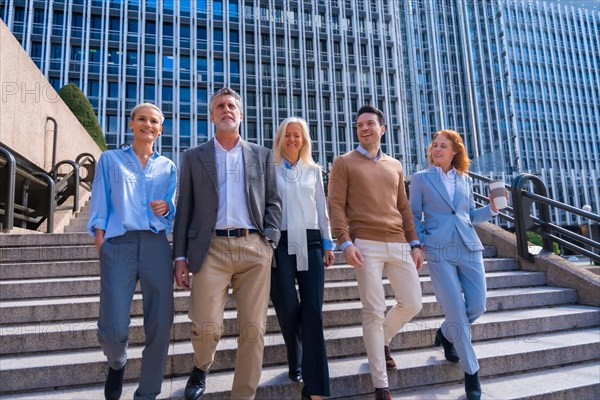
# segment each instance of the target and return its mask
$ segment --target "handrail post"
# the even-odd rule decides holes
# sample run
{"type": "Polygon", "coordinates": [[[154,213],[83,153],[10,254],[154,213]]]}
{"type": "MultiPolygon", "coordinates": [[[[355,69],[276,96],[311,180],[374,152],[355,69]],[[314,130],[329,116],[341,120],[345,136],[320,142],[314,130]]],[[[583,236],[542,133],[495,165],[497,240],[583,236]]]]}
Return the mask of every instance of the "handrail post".
{"type": "Polygon", "coordinates": [[[64,160],[54,165],[50,173],[55,182],[56,182],[58,175],[58,171],[59,167],[65,164],[69,165],[73,168],[74,180],[74,199],[73,212],[77,212],[79,209],[79,189],[80,181],[79,168],[79,164],[74,161],[70,160],[64,160]]]}
{"type": "Polygon", "coordinates": [[[53,140],[52,160],[52,164],[51,169],[53,169],[55,165],[56,161],[57,146],[58,140],[58,124],[57,122],[54,118],[50,117],[46,117],[46,122],[50,121],[54,123],[53,140]]]}
{"type": "Polygon", "coordinates": [[[5,203],[5,211],[2,223],[2,232],[8,232],[13,228],[14,214],[15,191],[16,177],[16,160],[9,151],[1,147],[0,148],[0,152],[6,159],[6,166],[4,175],[7,183],[6,194],[4,201],[5,203]]]}
{"type": "Polygon", "coordinates": [[[30,175],[38,177],[47,181],[48,185],[48,199],[47,222],[47,233],[53,233],[54,225],[53,227],[54,222],[55,198],[55,183],[51,176],[46,173],[39,172],[35,172],[30,175]]]}
{"type": "MultiPolygon", "coordinates": [[[[527,232],[526,219],[530,220],[528,211],[531,203],[527,204],[524,197],[523,198],[522,193],[524,182],[523,175],[518,175],[513,181],[511,187],[511,194],[514,206],[513,208],[515,223],[515,231],[517,243],[518,256],[533,262],[533,256],[529,251],[528,247],[527,232]]],[[[533,221],[527,221],[531,224],[533,221]]]]}
{"type": "MultiPolygon", "coordinates": [[[[511,188],[511,193],[514,205],[515,225],[515,232],[517,239],[518,255],[530,261],[533,261],[533,255],[529,252],[527,236],[527,231],[539,227],[543,241],[543,248],[548,251],[553,252],[553,247],[552,240],[548,237],[549,233],[544,226],[538,226],[533,220],[529,211],[533,201],[524,195],[525,187],[526,183],[531,181],[536,191],[542,196],[547,197],[547,188],[540,178],[531,174],[525,173],[517,176],[513,181],[511,188]]],[[[550,222],[550,212],[548,204],[543,203],[539,204],[540,218],[543,221],[550,222]]]]}

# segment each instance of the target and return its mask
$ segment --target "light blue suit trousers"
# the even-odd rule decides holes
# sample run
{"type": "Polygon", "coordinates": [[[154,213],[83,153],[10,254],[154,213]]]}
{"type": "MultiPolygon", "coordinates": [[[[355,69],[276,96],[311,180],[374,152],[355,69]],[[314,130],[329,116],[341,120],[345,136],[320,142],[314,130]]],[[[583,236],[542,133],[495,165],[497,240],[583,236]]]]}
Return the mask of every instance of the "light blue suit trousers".
{"type": "Polygon", "coordinates": [[[477,372],[479,367],[471,341],[471,324],[485,312],[486,286],[482,253],[483,247],[473,225],[489,221],[493,216],[490,206],[476,208],[470,179],[467,175],[456,174],[454,195],[451,199],[442,180],[446,179],[433,167],[413,175],[410,186],[410,204],[420,241],[425,245],[425,256],[429,267],[433,288],[438,302],[443,308],[446,318],[441,327],[443,335],[453,343],[460,358],[460,364],[464,371],[470,374],[477,372]]]}
{"type": "Polygon", "coordinates": [[[469,250],[456,231],[449,240],[451,244],[439,250],[425,251],[433,288],[437,301],[444,310],[445,318],[441,326],[442,333],[449,341],[453,343],[460,358],[460,364],[463,370],[471,375],[480,370],[476,355],[471,342],[471,324],[485,312],[486,296],[486,284],[482,252],[469,250]]]}

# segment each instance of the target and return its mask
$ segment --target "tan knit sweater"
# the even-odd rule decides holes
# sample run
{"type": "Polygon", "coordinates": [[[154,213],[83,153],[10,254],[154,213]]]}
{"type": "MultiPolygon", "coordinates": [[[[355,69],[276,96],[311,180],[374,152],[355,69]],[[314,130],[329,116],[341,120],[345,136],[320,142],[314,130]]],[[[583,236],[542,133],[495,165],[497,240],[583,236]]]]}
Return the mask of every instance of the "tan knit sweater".
{"type": "Polygon", "coordinates": [[[397,160],[384,154],[379,160],[375,161],[354,150],[339,157],[334,161],[329,178],[328,195],[332,232],[338,241],[338,245],[356,238],[385,242],[405,243],[414,240],[418,240],[410,207],[408,201],[403,180],[403,171],[401,163],[397,160]]]}

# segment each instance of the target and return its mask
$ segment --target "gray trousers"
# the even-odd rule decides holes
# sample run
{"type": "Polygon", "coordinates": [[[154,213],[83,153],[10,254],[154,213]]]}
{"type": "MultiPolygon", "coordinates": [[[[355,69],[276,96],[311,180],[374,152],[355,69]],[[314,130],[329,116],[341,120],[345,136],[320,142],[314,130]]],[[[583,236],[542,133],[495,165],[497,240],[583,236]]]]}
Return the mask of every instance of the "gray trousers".
{"type": "Polygon", "coordinates": [[[142,366],[139,386],[134,396],[135,399],[155,399],[161,391],[165,365],[169,347],[170,331],[174,316],[172,251],[164,231],[156,235],[150,231],[129,231],[123,235],[105,240],[100,249],[100,274],[101,278],[100,301],[100,308],[98,324],[98,339],[111,368],[118,370],[124,367],[127,360],[127,350],[130,319],[130,309],[137,281],[140,281],[143,300],[145,347],[142,354],[142,366]]]}

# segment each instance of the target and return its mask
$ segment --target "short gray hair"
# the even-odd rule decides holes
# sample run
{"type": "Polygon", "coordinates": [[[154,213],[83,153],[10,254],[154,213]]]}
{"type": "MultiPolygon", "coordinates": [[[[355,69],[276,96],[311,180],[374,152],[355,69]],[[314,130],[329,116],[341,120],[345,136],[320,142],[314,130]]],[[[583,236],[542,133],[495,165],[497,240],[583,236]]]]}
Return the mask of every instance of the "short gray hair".
{"type": "Polygon", "coordinates": [[[161,120],[161,126],[164,122],[165,118],[161,110],[155,105],[151,103],[147,102],[143,103],[141,103],[137,105],[131,110],[130,115],[130,120],[132,120],[133,122],[136,112],[138,111],[142,108],[150,108],[156,111],[160,114],[161,120]]]}
{"type": "Polygon", "coordinates": [[[234,97],[235,101],[237,105],[241,112],[243,109],[243,105],[241,97],[236,91],[228,87],[224,87],[215,92],[211,97],[209,105],[209,110],[212,112],[213,107],[214,103],[219,96],[225,95],[234,97]]]}

